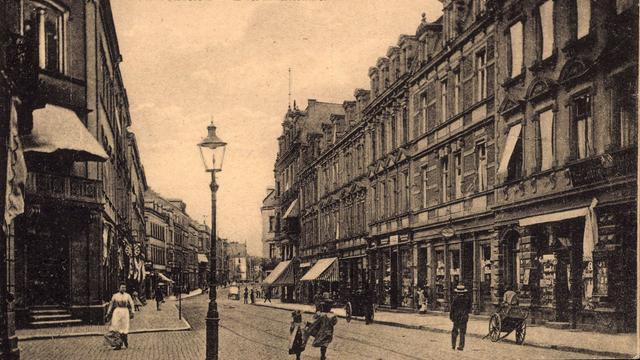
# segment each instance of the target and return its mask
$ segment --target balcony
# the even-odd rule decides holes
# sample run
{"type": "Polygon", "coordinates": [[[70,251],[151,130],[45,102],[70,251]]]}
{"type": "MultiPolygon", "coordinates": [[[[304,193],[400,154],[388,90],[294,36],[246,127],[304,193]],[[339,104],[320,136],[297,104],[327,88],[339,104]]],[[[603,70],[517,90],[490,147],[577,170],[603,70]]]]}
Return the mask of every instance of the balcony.
{"type": "Polygon", "coordinates": [[[574,186],[580,186],[598,183],[604,181],[610,181],[618,177],[624,176],[635,175],[637,167],[637,147],[630,148],[619,150],[571,163],[568,167],[574,186]]]}
{"type": "Polygon", "coordinates": [[[81,203],[98,205],[102,205],[103,201],[102,185],[101,181],[68,176],[61,176],[49,174],[29,172],[27,177],[26,186],[26,193],[28,198],[37,198],[45,200],[48,199],[81,203]]]}

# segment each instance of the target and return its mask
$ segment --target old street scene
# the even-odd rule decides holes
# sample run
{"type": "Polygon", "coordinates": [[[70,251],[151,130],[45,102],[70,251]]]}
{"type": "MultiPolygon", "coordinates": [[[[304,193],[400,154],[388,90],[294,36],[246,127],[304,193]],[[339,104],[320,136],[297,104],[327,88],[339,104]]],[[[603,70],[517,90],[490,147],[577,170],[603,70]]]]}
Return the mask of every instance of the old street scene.
{"type": "Polygon", "coordinates": [[[638,0],[312,0],[306,1],[230,0],[0,0],[0,359],[598,359],[638,357],[637,149],[639,7],[638,0]]]}

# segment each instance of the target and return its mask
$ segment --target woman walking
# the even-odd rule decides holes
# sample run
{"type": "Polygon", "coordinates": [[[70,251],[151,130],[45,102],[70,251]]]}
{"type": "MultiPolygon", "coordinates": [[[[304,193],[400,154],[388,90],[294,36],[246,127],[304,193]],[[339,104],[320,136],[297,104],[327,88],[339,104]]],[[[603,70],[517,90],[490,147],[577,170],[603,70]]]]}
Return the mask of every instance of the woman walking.
{"type": "Polygon", "coordinates": [[[126,285],[123,283],[120,284],[119,292],[115,293],[112,297],[105,321],[111,319],[110,333],[118,333],[120,337],[121,343],[116,341],[111,343],[115,350],[120,350],[123,344],[128,348],[128,336],[130,324],[130,319],[133,319],[134,315],[133,309],[134,305],[132,298],[126,291],[126,285]]]}

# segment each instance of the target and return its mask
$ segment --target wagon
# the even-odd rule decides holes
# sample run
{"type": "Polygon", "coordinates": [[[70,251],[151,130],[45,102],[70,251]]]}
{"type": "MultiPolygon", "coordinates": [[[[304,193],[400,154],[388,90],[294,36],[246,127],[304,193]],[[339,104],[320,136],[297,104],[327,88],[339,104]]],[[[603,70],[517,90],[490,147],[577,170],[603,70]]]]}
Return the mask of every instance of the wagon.
{"type": "Polygon", "coordinates": [[[515,331],[516,339],[517,344],[522,345],[524,342],[526,334],[526,321],[529,316],[529,311],[521,307],[514,305],[500,305],[496,312],[491,317],[489,321],[489,333],[484,337],[489,337],[491,341],[496,342],[508,336],[515,331]]]}
{"type": "Polygon", "coordinates": [[[350,322],[353,316],[360,316],[365,317],[366,324],[373,322],[375,312],[373,308],[373,304],[368,301],[366,292],[363,290],[358,290],[347,299],[345,303],[345,308],[346,318],[347,322],[350,322]]]}

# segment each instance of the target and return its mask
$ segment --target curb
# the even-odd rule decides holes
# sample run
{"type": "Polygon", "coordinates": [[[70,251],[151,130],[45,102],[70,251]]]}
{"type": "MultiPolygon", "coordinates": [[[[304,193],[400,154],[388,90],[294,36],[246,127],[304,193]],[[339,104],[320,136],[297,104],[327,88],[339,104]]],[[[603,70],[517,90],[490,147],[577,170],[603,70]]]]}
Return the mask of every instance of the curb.
{"type": "MultiPolygon", "coordinates": [[[[607,351],[603,351],[581,348],[570,346],[525,342],[524,346],[570,352],[579,353],[590,355],[602,356],[606,358],[617,358],[628,359],[635,358],[636,354],[624,353],[607,351]]],[[[446,334],[451,332],[448,330],[422,325],[412,325],[389,321],[374,320],[374,324],[417,330],[446,334]]],[[[270,305],[260,304],[255,304],[257,305],[285,311],[292,311],[289,309],[270,305]]],[[[466,332],[468,337],[483,339],[485,335],[466,332]]],[[[504,342],[515,345],[515,341],[508,339],[503,339],[502,342],[504,342]]],[[[314,312],[305,310],[302,313],[309,314],[314,314],[314,312]]],[[[364,322],[364,319],[352,318],[352,322],[354,320],[364,322]]],[[[337,317],[342,318],[347,318],[344,316],[336,314],[337,317]]]]}
{"type": "MultiPolygon", "coordinates": [[[[84,332],[80,333],[54,334],[40,334],[32,335],[18,336],[18,341],[48,340],[68,338],[79,337],[104,336],[106,334],[103,332],[84,332]]],[[[184,317],[181,319],[185,326],[174,328],[159,328],[141,329],[131,330],[129,334],[159,333],[168,332],[190,331],[192,328],[188,321],[184,317]]]]}

